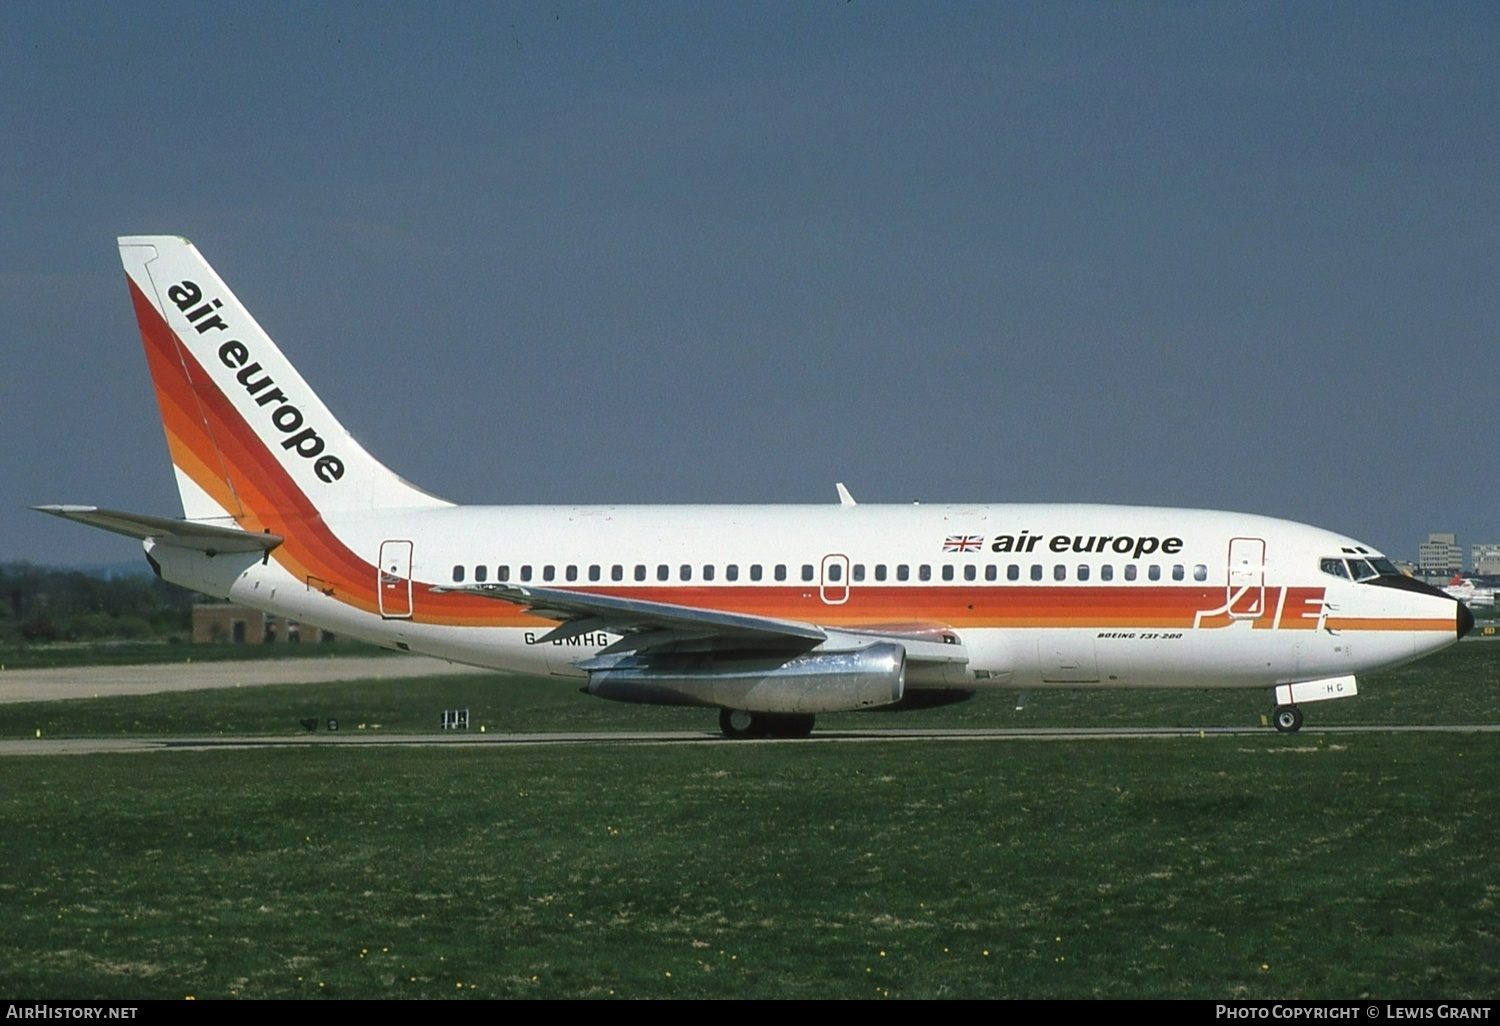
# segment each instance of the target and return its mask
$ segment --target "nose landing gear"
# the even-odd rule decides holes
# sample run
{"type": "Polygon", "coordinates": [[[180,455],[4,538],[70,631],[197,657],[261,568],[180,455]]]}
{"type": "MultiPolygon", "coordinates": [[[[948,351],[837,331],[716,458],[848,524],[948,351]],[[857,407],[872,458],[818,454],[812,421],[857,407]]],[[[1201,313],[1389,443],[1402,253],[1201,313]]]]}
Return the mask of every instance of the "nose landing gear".
{"type": "Polygon", "coordinates": [[[1295,733],[1301,728],[1303,721],[1303,715],[1299,707],[1288,705],[1277,706],[1273,716],[1272,721],[1276,731],[1284,733],[1295,733]]]}

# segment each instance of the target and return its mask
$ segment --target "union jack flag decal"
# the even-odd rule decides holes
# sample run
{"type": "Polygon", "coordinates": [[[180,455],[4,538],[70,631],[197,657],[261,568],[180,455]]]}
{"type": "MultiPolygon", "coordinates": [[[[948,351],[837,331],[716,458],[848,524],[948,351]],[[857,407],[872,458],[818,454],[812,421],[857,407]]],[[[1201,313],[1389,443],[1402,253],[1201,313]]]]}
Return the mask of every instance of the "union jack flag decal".
{"type": "Polygon", "coordinates": [[[943,552],[957,553],[981,550],[983,545],[983,537],[974,535],[963,535],[959,536],[948,536],[943,544],[943,552]]]}

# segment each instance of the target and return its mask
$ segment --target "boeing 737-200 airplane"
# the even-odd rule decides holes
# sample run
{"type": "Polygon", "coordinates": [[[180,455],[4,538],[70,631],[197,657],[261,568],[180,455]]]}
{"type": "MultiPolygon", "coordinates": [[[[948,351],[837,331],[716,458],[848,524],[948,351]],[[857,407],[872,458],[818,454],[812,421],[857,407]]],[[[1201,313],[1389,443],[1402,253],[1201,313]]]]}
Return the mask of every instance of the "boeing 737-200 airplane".
{"type": "Polygon", "coordinates": [[[859,505],[844,487],[828,506],[649,506],[463,507],[431,496],[380,464],[344,429],[189,241],[152,235],[118,240],[183,504],[184,519],[123,513],[89,506],[42,506],[43,511],[140,539],[151,564],[166,580],[295,620],[391,647],[503,671],[574,679],[602,699],[719,708],[721,728],[731,737],[806,735],[818,712],[935,706],[993,688],[1275,688],[1277,729],[1298,730],[1306,703],[1356,694],[1356,674],[1409,661],[1454,643],[1474,625],[1466,605],[1401,573],[1370,546],[1332,532],[1271,518],[1212,511],[1094,505],[859,505]]]}

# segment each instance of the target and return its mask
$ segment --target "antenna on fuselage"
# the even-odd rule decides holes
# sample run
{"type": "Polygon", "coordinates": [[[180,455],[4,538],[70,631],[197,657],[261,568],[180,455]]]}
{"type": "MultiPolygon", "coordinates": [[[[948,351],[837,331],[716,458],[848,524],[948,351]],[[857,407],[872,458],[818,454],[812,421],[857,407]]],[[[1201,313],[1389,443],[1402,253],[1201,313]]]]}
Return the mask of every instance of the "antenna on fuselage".
{"type": "Polygon", "coordinates": [[[856,505],[856,501],[842,482],[838,482],[836,487],[840,502],[841,507],[852,507],[856,505]]]}

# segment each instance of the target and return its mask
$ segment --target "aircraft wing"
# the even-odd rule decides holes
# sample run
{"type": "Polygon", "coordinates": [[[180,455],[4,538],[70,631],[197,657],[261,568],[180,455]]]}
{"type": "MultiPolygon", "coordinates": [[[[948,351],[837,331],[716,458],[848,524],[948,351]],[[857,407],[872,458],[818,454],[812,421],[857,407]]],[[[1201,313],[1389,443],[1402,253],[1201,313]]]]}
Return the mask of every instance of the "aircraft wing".
{"type": "Polygon", "coordinates": [[[141,540],[154,539],[214,555],[220,553],[269,552],[285,540],[277,534],[258,534],[240,529],[178,519],[130,513],[83,505],[43,505],[31,507],[38,511],[141,540]]]}
{"type": "Polygon", "coordinates": [[[810,623],[567,590],[504,584],[477,584],[444,590],[475,594],[515,604],[538,616],[559,621],[560,625],[537,639],[537,643],[563,640],[582,634],[601,631],[624,636],[604,649],[598,655],[644,650],[679,641],[722,639],[760,645],[779,645],[804,652],[832,639],[866,644],[893,640],[903,645],[910,661],[965,664],[968,656],[956,636],[944,631],[921,630],[879,631],[822,628],[810,623]]]}
{"type": "Polygon", "coordinates": [[[540,643],[567,639],[580,634],[602,631],[625,636],[604,650],[610,652],[648,648],[665,642],[720,637],[754,643],[781,643],[806,651],[827,640],[827,632],[812,625],[793,621],[566,590],[502,584],[478,584],[446,590],[476,594],[517,605],[536,615],[561,622],[559,626],[536,640],[540,643]]]}

